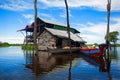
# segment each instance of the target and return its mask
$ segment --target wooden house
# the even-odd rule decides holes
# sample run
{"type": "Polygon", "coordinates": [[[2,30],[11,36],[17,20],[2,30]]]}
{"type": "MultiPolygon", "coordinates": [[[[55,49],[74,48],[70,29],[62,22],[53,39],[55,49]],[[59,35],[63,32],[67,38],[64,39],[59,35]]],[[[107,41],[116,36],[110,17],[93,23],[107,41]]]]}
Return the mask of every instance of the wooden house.
{"type": "MultiPolygon", "coordinates": [[[[66,25],[60,23],[48,21],[49,20],[42,20],[44,19],[37,18],[37,38],[38,50],[47,50],[48,48],[52,49],[63,48],[69,47],[68,38],[67,29],[66,25]]],[[[87,43],[78,35],[76,35],[80,33],[79,31],[73,28],[70,28],[70,32],[71,40],[72,47],[80,47],[82,44],[87,43]]],[[[26,34],[28,33],[27,32],[32,32],[32,33],[30,33],[31,35],[26,35],[26,37],[26,39],[28,38],[29,39],[31,38],[28,36],[32,36],[33,34],[32,35],[33,32],[34,22],[29,26],[26,26],[26,28],[21,30],[19,31],[21,31],[25,30],[26,32],[26,34]]],[[[32,38],[34,37],[31,37],[32,40],[29,41],[32,41],[33,40],[32,38]]],[[[25,40],[26,41],[28,40],[25,40]]]]}

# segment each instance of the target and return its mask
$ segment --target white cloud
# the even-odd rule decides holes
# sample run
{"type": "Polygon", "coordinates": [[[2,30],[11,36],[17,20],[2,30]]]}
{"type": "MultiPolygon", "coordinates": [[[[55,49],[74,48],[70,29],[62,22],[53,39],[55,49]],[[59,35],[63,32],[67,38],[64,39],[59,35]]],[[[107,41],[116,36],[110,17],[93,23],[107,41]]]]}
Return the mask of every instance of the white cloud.
{"type": "MultiPolygon", "coordinates": [[[[99,10],[106,11],[107,0],[98,0],[100,1],[96,0],[68,0],[68,3],[69,7],[79,8],[86,7],[95,8],[93,9],[99,10]]],[[[51,7],[65,7],[64,0],[38,0],[38,1],[43,3],[44,4],[46,5],[44,6],[51,7]]],[[[112,0],[112,5],[111,3],[112,7],[112,10],[120,10],[120,6],[119,8],[120,2],[117,0],[112,0]]]]}
{"type": "MultiPolygon", "coordinates": [[[[81,28],[79,29],[81,33],[81,36],[89,43],[101,43],[105,42],[104,38],[106,33],[107,25],[107,23],[100,23],[96,24],[92,23],[89,23],[85,25],[81,24],[83,27],[79,27],[81,28]]],[[[116,22],[115,24],[111,24],[110,27],[110,33],[112,31],[116,31],[120,32],[120,18],[113,18],[112,20],[116,22]]],[[[120,35],[118,36],[119,38],[120,36],[120,35]]]]}
{"type": "Polygon", "coordinates": [[[82,33],[81,37],[87,42],[87,44],[100,43],[100,44],[105,42],[104,37],[105,36],[100,36],[87,34],[83,35],[82,33]]]}
{"type": "Polygon", "coordinates": [[[40,13],[39,16],[46,19],[52,20],[56,20],[52,15],[44,13],[40,13]]]}
{"type": "Polygon", "coordinates": [[[35,16],[31,14],[23,14],[24,17],[28,19],[33,18],[35,16]]]}
{"type": "Polygon", "coordinates": [[[12,44],[21,43],[22,44],[24,40],[24,37],[1,37],[0,40],[2,42],[7,42],[12,44]]]}
{"type": "Polygon", "coordinates": [[[32,24],[30,23],[34,22],[34,14],[23,14],[23,16],[26,20],[27,19],[28,24],[32,24]]]}
{"type": "Polygon", "coordinates": [[[32,1],[28,0],[2,0],[0,3],[0,8],[11,10],[16,11],[21,11],[31,9],[33,9],[33,1],[31,0],[32,1]]]}
{"type": "MultiPolygon", "coordinates": [[[[31,9],[32,9],[34,8],[33,4],[34,6],[34,1],[32,0],[1,0],[0,4],[0,8],[9,9],[7,10],[21,11],[31,9]]],[[[69,7],[76,8],[90,7],[91,8],[102,11],[106,11],[107,0],[68,0],[68,3],[69,7]]],[[[38,0],[38,8],[46,8],[53,7],[57,7],[62,8],[60,7],[65,7],[64,0],[38,0]]],[[[120,2],[120,1],[116,0],[111,0],[112,2],[112,10],[119,11],[120,11],[120,6],[119,8],[120,2]]]]}
{"type": "Polygon", "coordinates": [[[22,19],[18,19],[19,23],[22,24],[23,24],[23,20],[22,19]]]}
{"type": "MultiPolygon", "coordinates": [[[[63,9],[63,10],[60,14],[59,16],[62,18],[66,18],[66,9],[63,9]]],[[[69,17],[73,17],[70,10],[69,11],[69,17]]]]}
{"type": "Polygon", "coordinates": [[[117,23],[113,25],[111,25],[111,31],[119,31],[120,33],[120,18],[113,18],[111,19],[117,23]]]}

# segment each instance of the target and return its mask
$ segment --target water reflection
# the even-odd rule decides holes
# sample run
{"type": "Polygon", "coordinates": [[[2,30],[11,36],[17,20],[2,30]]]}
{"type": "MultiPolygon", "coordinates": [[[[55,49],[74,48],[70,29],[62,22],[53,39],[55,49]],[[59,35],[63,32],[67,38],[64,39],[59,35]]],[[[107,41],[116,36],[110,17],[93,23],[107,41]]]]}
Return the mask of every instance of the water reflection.
{"type": "Polygon", "coordinates": [[[111,50],[110,55],[112,59],[118,60],[118,56],[117,47],[112,47],[111,50]]]}
{"type": "MultiPolygon", "coordinates": [[[[50,69],[50,71],[37,70],[38,68],[36,67],[40,67],[40,65],[36,66],[38,64],[40,64],[41,63],[37,61],[37,59],[34,55],[32,51],[24,51],[25,53],[23,57],[23,52],[21,49],[21,47],[12,47],[8,48],[0,48],[0,61],[1,65],[0,66],[0,80],[36,80],[68,80],[68,78],[72,80],[119,80],[120,78],[120,47],[117,48],[117,52],[118,51],[115,55],[114,50],[113,48],[112,51],[114,52],[110,53],[110,55],[112,60],[110,64],[109,59],[108,62],[106,58],[106,60],[107,63],[104,63],[103,67],[105,68],[102,68],[107,70],[100,70],[98,63],[93,59],[95,58],[89,57],[85,55],[81,55],[75,54],[73,52],[72,59],[69,58],[72,58],[68,55],[70,54],[59,54],[59,53],[56,55],[49,53],[45,54],[49,56],[48,58],[46,57],[45,60],[52,61],[51,58],[55,59],[55,63],[54,61],[53,66],[54,64],[53,68],[50,69]],[[72,60],[72,66],[69,73],[69,70],[70,64],[70,60],[72,60]],[[84,56],[86,59],[86,57],[88,58],[88,61],[84,60],[84,56]],[[112,55],[118,56],[116,58],[113,56],[112,55]],[[94,64],[91,62],[91,64],[90,61],[94,61],[94,64]],[[69,74],[71,74],[71,77],[69,77],[69,74]],[[36,58],[36,60],[35,61],[34,57],[36,58]],[[35,65],[34,61],[35,62],[37,63],[35,65]],[[26,64],[26,68],[25,66],[24,64],[26,64]],[[35,74],[36,72],[37,76],[35,74]],[[109,66],[106,66],[107,65],[109,66]],[[90,58],[90,60],[89,59],[90,58]]],[[[100,61],[106,62],[104,60],[105,58],[101,58],[103,59],[101,60],[100,61]]],[[[40,54],[42,55],[41,52],[40,54]]],[[[44,66],[43,68],[45,68],[44,66]]],[[[99,58],[98,60],[99,61],[99,58]]]]}
{"type": "Polygon", "coordinates": [[[29,50],[24,50],[23,52],[26,60],[26,64],[32,64],[33,62],[33,60],[34,52],[29,50]]]}
{"type": "Polygon", "coordinates": [[[45,73],[50,71],[55,67],[56,67],[60,65],[65,65],[67,63],[69,63],[67,62],[71,59],[70,58],[69,54],[60,55],[58,54],[59,55],[54,55],[45,51],[40,51],[36,54],[38,55],[33,55],[35,56],[31,55],[35,53],[30,54],[32,53],[29,53],[29,51],[26,51],[25,56],[26,54],[26,67],[32,69],[34,73],[35,71],[36,74],[40,74],[45,73]]]}
{"type": "Polygon", "coordinates": [[[71,62],[75,59],[73,58],[79,58],[90,64],[90,65],[97,66],[99,67],[99,71],[102,72],[104,72],[108,74],[108,79],[111,80],[112,80],[112,77],[110,72],[111,62],[111,58],[106,58],[105,56],[101,57],[90,57],[81,53],[77,54],[77,53],[72,54],[72,56],[69,54],[63,54],[57,53],[59,54],[53,54],[46,51],[40,51],[36,54],[38,55],[33,55],[35,54],[31,51],[25,51],[26,61],[26,67],[32,69],[33,72],[37,74],[35,75],[39,75],[42,74],[47,73],[53,70],[54,68],[62,66],[66,65],[70,66],[68,68],[68,80],[72,80],[72,68],[75,63],[73,63],[71,62]]]}

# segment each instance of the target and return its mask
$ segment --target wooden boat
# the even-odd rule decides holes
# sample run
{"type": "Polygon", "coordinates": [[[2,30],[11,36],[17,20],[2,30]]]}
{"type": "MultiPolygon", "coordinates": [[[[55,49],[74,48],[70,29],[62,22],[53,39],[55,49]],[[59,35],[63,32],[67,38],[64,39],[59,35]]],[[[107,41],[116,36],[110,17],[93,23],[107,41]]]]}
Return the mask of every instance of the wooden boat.
{"type": "MultiPolygon", "coordinates": [[[[98,47],[100,48],[85,48],[87,49],[83,48],[75,47],[71,48],[71,52],[75,52],[73,54],[77,53],[78,54],[82,53],[86,55],[93,56],[98,56],[96,57],[101,56],[104,54],[105,50],[107,47],[107,45],[106,44],[102,44],[98,47]]],[[[70,51],[70,49],[69,48],[65,49],[60,48],[58,49],[49,49],[48,47],[48,52],[56,54],[55,53],[59,54],[58,53],[62,54],[60,53],[69,53],[70,51]]]]}
{"type": "Polygon", "coordinates": [[[107,45],[105,44],[101,44],[101,46],[100,44],[98,49],[96,48],[85,48],[87,49],[83,48],[80,48],[80,52],[86,55],[93,56],[102,56],[104,53],[107,47],[107,45]]]}
{"type": "MultiPolygon", "coordinates": [[[[54,53],[69,53],[70,51],[70,50],[69,48],[65,49],[60,48],[56,49],[49,49],[48,47],[48,52],[56,54],[54,53]]],[[[72,47],[74,48],[71,48],[71,51],[74,52],[79,52],[80,50],[79,46],[78,48],[76,47],[72,47]]]]}

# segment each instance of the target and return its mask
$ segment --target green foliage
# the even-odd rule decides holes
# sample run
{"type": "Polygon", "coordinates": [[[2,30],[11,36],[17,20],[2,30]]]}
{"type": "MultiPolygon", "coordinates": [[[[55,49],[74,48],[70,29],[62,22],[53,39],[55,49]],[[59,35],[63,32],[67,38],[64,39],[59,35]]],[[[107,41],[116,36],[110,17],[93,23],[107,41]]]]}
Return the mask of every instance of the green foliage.
{"type": "Polygon", "coordinates": [[[110,42],[116,42],[118,40],[117,36],[118,38],[119,32],[118,31],[114,31],[109,33],[110,37],[110,42]]]}
{"type": "Polygon", "coordinates": [[[97,43],[93,43],[95,44],[86,44],[86,46],[90,46],[97,47],[100,45],[97,43]]]}
{"type": "MultiPolygon", "coordinates": [[[[117,42],[119,34],[119,32],[118,31],[114,31],[109,33],[109,38],[110,42],[115,42],[113,43],[117,42]]],[[[105,37],[106,40],[107,36],[107,34],[105,37]]]]}
{"type": "Polygon", "coordinates": [[[2,43],[1,41],[0,43],[0,47],[4,47],[15,46],[22,46],[24,44],[10,44],[6,42],[2,43]]]}
{"type": "Polygon", "coordinates": [[[22,46],[24,44],[10,44],[10,46],[22,46]]]}
{"type": "Polygon", "coordinates": [[[117,47],[120,47],[120,44],[116,44],[117,47]]]}
{"type": "Polygon", "coordinates": [[[0,43],[0,47],[9,47],[11,45],[9,43],[5,42],[4,43],[0,43]]]}
{"type": "Polygon", "coordinates": [[[33,44],[29,44],[25,46],[22,46],[22,49],[27,50],[34,50],[34,45],[33,44]]]}
{"type": "Polygon", "coordinates": [[[100,45],[97,43],[92,44],[96,46],[94,47],[98,47],[100,45]]]}

